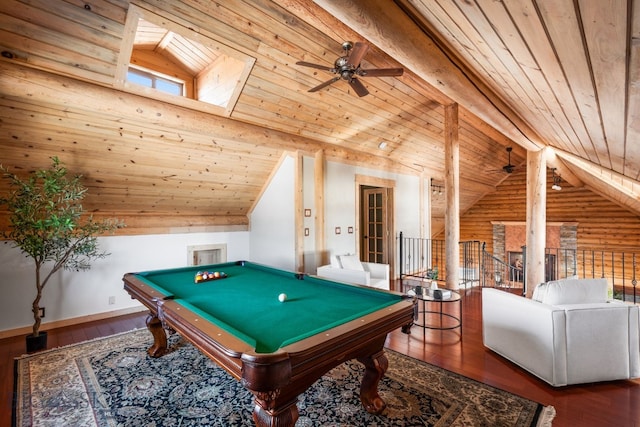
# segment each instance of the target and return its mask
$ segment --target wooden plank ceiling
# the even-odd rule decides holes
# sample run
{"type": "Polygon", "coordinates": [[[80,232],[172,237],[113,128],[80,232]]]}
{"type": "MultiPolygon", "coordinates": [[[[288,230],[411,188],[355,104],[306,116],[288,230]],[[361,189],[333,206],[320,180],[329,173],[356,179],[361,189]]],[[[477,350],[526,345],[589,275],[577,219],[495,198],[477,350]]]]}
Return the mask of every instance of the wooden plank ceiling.
{"type": "MultiPolygon", "coordinates": [[[[65,0],[6,0],[0,3],[0,138],[1,164],[20,171],[45,166],[54,154],[87,177],[90,190],[89,208],[100,213],[154,218],[159,228],[178,213],[182,219],[176,226],[247,224],[247,215],[284,152],[298,150],[310,154],[324,149],[328,159],[431,178],[440,184],[444,178],[443,106],[456,102],[460,104],[461,210],[466,210],[510,175],[503,170],[511,146],[511,164],[524,168],[527,150],[550,147],[549,165],[574,186],[582,185],[640,214],[640,162],[638,88],[639,11],[632,0],[593,1],[587,0],[513,0],[493,1],[411,0],[383,1],[299,0],[202,2],[195,0],[98,0],[88,3],[65,0]],[[129,92],[117,80],[133,49],[151,49],[194,74],[216,58],[216,45],[256,59],[229,117],[129,92]],[[306,91],[334,76],[327,71],[296,65],[297,60],[332,66],[345,40],[365,42],[370,46],[362,64],[368,68],[404,67],[403,77],[362,77],[370,95],[358,97],[344,80],[313,93],[306,91]],[[126,16],[133,7],[157,21],[132,35],[126,16]],[[167,37],[167,29],[184,28],[184,33],[167,37]]],[[[444,197],[434,197],[434,217],[444,215],[444,197]]]]}

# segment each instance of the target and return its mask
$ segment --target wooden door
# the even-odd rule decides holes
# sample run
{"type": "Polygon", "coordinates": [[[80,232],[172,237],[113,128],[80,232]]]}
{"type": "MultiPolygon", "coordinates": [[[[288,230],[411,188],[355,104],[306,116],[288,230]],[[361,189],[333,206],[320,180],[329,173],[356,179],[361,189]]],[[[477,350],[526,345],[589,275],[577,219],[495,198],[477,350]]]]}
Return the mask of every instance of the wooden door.
{"type": "Polygon", "coordinates": [[[362,261],[388,264],[389,253],[388,248],[388,224],[389,218],[388,211],[387,188],[363,188],[362,209],[362,232],[361,255],[362,261]]]}

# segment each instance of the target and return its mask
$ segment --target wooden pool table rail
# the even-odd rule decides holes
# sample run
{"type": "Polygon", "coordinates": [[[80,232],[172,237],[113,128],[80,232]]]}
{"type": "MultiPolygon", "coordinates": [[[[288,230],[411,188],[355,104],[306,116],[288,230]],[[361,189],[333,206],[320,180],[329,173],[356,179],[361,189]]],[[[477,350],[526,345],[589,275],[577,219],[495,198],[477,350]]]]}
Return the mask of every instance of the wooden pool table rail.
{"type": "Polygon", "coordinates": [[[388,361],[384,353],[384,344],[388,332],[407,325],[413,321],[415,300],[403,299],[390,306],[286,346],[272,353],[257,353],[254,347],[206,319],[197,315],[172,298],[140,280],[134,274],[127,274],[123,279],[127,291],[150,310],[147,325],[155,341],[148,351],[150,356],[159,357],[167,352],[166,327],[176,331],[242,383],[255,397],[253,416],[256,426],[293,426],[298,417],[297,400],[299,395],[309,388],[314,382],[331,369],[350,359],[356,359],[365,365],[365,370],[361,385],[361,401],[367,412],[380,413],[387,407],[376,389],[387,368],[388,361]]]}

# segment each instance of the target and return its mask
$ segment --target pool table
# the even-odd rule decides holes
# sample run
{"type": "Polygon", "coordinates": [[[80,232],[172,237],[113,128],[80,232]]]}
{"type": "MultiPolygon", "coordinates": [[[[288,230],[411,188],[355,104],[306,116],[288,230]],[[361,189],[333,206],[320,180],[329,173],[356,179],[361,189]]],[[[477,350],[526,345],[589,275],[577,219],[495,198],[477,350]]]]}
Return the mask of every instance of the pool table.
{"type": "Polygon", "coordinates": [[[180,268],[125,274],[123,278],[125,290],[150,310],[147,324],[155,343],[147,350],[150,356],[159,357],[168,351],[165,329],[175,330],[242,383],[255,397],[253,419],[257,426],[293,426],[298,417],[297,398],[320,377],[334,367],[350,359],[356,359],[365,365],[360,397],[365,409],[372,413],[381,413],[386,405],[377,392],[378,383],[389,365],[383,349],[388,332],[412,324],[415,301],[401,294],[337,282],[303,274],[290,272],[246,261],[180,268]],[[199,271],[222,272],[226,277],[197,283],[194,279],[199,271]],[[288,298],[282,303],[277,298],[283,292],[288,298]]]}

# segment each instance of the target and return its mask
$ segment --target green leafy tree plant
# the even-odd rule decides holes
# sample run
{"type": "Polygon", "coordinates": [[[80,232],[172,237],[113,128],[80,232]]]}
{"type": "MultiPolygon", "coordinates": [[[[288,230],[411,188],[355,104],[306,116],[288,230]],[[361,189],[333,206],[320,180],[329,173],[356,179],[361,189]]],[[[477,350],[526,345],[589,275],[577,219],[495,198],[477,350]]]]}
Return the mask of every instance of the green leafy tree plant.
{"type": "Polygon", "coordinates": [[[32,309],[34,320],[32,336],[38,337],[41,324],[40,302],[46,285],[54,274],[61,269],[79,271],[90,269],[92,260],[104,258],[110,254],[99,250],[96,236],[112,232],[125,225],[117,219],[96,220],[90,215],[86,218],[82,218],[83,214],[82,202],[88,190],[81,184],[82,175],[68,176],[67,170],[57,157],[53,157],[51,169],[33,171],[26,180],[0,166],[4,177],[10,181],[10,189],[7,195],[0,198],[0,205],[6,205],[9,215],[9,230],[3,230],[3,237],[11,241],[27,256],[33,258],[35,265],[35,276],[36,296],[32,304],[32,309]],[[47,263],[54,263],[48,273],[41,268],[47,263]]]}

